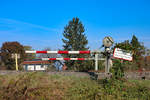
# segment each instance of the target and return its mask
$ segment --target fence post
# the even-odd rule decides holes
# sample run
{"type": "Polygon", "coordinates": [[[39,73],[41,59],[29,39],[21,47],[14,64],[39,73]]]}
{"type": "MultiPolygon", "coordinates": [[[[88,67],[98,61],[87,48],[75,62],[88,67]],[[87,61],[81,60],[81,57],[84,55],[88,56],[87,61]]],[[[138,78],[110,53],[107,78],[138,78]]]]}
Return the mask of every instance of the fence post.
{"type": "Polygon", "coordinates": [[[96,53],[95,56],[95,71],[99,70],[98,69],[98,53],[96,53]]]}
{"type": "Polygon", "coordinates": [[[15,54],[15,58],[16,64],[16,71],[18,71],[18,59],[17,61],[18,57],[16,52],[15,54]]]}

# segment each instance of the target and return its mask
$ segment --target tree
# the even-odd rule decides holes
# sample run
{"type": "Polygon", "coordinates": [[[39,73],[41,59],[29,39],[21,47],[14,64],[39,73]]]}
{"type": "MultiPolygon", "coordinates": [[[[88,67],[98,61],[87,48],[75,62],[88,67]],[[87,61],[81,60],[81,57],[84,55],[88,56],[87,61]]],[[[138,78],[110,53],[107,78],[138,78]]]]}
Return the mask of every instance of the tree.
{"type": "Polygon", "coordinates": [[[135,61],[139,60],[140,57],[145,54],[145,50],[144,45],[143,45],[140,43],[135,35],[133,35],[131,42],[133,53],[133,57],[135,61]]]}
{"type": "Polygon", "coordinates": [[[115,43],[117,44],[113,47],[123,49],[128,51],[132,51],[132,46],[129,41],[130,40],[124,40],[126,41],[119,43],[115,43]]]}
{"type": "Polygon", "coordinates": [[[137,67],[141,67],[141,65],[143,62],[142,63],[143,59],[142,61],[143,57],[143,56],[145,53],[145,48],[143,44],[139,42],[137,37],[134,35],[133,36],[131,42],[131,44],[133,52],[133,61],[139,66],[137,67]]]}
{"type": "MultiPolygon", "coordinates": [[[[63,50],[71,51],[78,50],[88,50],[89,48],[87,47],[88,41],[86,35],[84,33],[85,29],[84,31],[84,27],[82,23],[79,19],[80,18],[73,18],[64,29],[63,35],[64,37],[62,40],[64,44],[63,46],[63,50]]],[[[78,70],[82,71],[80,70],[85,70],[87,65],[85,61],[84,62],[82,61],[66,61],[65,63],[68,68],[71,69],[78,70]]],[[[63,57],[74,58],[88,57],[86,56],[88,55],[63,55],[63,57]]]]}
{"type": "Polygon", "coordinates": [[[137,69],[142,66],[144,62],[143,61],[144,56],[143,58],[143,56],[145,52],[145,48],[143,44],[139,42],[137,37],[134,35],[133,36],[131,42],[128,40],[123,41],[125,42],[117,43],[115,46],[115,48],[120,48],[128,51],[132,51],[133,55],[133,62],[132,63],[127,61],[125,61],[123,62],[127,64],[126,65],[129,69],[129,67],[133,69],[137,69]]]}
{"type": "MultiPolygon", "coordinates": [[[[26,54],[26,59],[24,60],[30,60],[28,61],[35,59],[36,58],[36,54],[26,54]]],[[[23,46],[25,51],[27,50],[31,51],[29,50],[33,50],[31,46],[23,46]]]]}
{"type": "Polygon", "coordinates": [[[20,64],[23,60],[24,62],[25,56],[24,47],[18,42],[6,42],[2,44],[1,52],[2,62],[4,62],[5,65],[7,69],[15,69],[15,59],[12,58],[12,54],[16,53],[19,54],[20,54],[20,59],[18,59],[18,64],[20,64]]]}

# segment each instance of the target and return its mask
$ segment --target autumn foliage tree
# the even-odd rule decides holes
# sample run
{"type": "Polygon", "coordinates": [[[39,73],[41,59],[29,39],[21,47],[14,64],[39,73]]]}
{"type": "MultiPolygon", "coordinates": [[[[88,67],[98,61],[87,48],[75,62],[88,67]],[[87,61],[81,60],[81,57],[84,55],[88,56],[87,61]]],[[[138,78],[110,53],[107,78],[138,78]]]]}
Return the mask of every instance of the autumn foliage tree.
{"type": "Polygon", "coordinates": [[[18,64],[20,65],[23,60],[24,62],[25,57],[25,53],[24,48],[19,42],[6,42],[2,44],[1,53],[2,61],[5,65],[7,69],[12,69],[10,70],[15,69],[15,59],[12,58],[12,54],[16,53],[19,54],[20,54],[20,59],[18,59],[18,64]]]}

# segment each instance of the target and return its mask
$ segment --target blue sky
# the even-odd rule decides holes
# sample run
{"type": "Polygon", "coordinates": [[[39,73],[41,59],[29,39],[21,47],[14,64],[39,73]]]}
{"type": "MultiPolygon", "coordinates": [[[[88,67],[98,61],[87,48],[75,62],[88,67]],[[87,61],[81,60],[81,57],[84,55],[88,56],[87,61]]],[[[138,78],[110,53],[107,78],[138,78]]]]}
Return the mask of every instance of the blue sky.
{"type": "Polygon", "coordinates": [[[106,36],[112,36],[115,42],[120,42],[129,39],[131,39],[133,34],[139,38],[139,41],[144,43],[146,47],[150,48],[150,0],[0,0],[0,47],[3,42],[10,41],[17,41],[24,45],[28,45],[32,46],[35,50],[41,50],[47,47],[54,49],[62,48],[62,44],[63,44],[61,39],[63,38],[62,33],[64,28],[68,23],[73,17],[79,17],[84,25],[85,29],[85,33],[89,42],[90,49],[96,49],[100,47],[102,43],[102,39],[106,36]]]}

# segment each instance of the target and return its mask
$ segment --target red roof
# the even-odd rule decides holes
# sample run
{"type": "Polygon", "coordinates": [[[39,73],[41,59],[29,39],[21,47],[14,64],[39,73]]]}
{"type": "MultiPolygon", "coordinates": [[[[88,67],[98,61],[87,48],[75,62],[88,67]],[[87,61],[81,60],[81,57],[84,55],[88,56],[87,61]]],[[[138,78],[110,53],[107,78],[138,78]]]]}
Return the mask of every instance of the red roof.
{"type": "Polygon", "coordinates": [[[145,56],[146,60],[150,61],[150,56],[146,56],[146,58],[145,56]]]}
{"type": "Polygon", "coordinates": [[[28,64],[50,64],[52,62],[50,61],[25,61],[22,63],[23,65],[28,64]]]}

